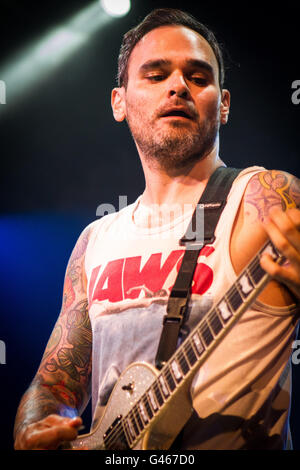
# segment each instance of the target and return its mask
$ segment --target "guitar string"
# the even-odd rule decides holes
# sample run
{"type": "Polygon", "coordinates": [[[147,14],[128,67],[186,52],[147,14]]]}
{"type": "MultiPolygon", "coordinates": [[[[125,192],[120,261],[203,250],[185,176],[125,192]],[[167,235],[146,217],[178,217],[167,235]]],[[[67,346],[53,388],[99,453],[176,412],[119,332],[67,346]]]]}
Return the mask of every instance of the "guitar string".
{"type": "MultiPolygon", "coordinates": [[[[120,421],[105,443],[108,448],[115,443],[118,438],[124,438],[131,445],[133,442],[143,430],[156,413],[153,409],[153,412],[148,402],[149,398],[144,394],[139,400],[128,415],[120,421]],[[143,414],[139,410],[139,404],[145,405],[143,409],[146,417],[146,420],[142,418],[143,414]],[[129,419],[131,423],[131,427],[128,421],[129,419]],[[151,415],[148,410],[149,408],[151,412],[151,415]]],[[[188,373],[193,365],[190,360],[190,352],[196,353],[189,342],[185,346],[185,355],[183,351],[181,351],[177,355],[176,359],[182,371],[181,380],[174,379],[172,374],[168,368],[156,379],[165,378],[170,389],[170,393],[162,393],[158,382],[153,384],[152,388],[158,402],[158,392],[161,397],[158,409],[164,404],[166,399],[175,390],[177,385],[188,373]],[[183,364],[187,365],[187,370],[184,370],[183,364]],[[170,386],[170,378],[174,384],[170,386]],[[187,357],[188,363],[186,360],[187,357]]],[[[202,332],[202,336],[206,336],[202,332]]]]}
{"type": "MultiPolygon", "coordinates": [[[[180,366],[183,373],[183,376],[187,375],[190,370],[202,353],[200,353],[193,348],[191,341],[186,341],[182,346],[182,351],[179,351],[176,358],[180,366]],[[187,372],[184,372],[183,367],[183,361],[187,364],[188,368],[187,372]],[[192,362],[191,357],[191,352],[194,357],[194,362],[192,362]],[[188,361],[184,358],[186,357],[188,361]]],[[[176,389],[177,384],[169,370],[168,366],[165,372],[164,370],[161,375],[165,377],[171,393],[176,389]],[[171,378],[174,386],[172,389],[169,380],[171,378]]],[[[154,408],[152,414],[152,409],[148,401],[150,399],[144,395],[139,400],[136,405],[140,402],[142,402],[146,409],[146,415],[150,419],[145,421],[151,420],[155,414],[154,408]],[[149,408],[150,410],[151,413],[149,413],[149,408]]],[[[240,294],[234,285],[224,296],[230,303],[236,295],[240,298],[240,294]]],[[[215,308],[211,313],[210,319],[208,315],[208,319],[211,323],[217,318],[220,322],[219,316],[215,314],[215,308]]],[[[259,261],[259,253],[252,264],[252,267],[258,267],[259,261]]],[[[130,437],[130,430],[124,429],[123,432],[125,433],[125,437],[127,440],[126,434],[126,430],[130,437]]],[[[209,324],[205,326],[206,331],[212,329],[209,324]]],[[[124,428],[128,427],[130,427],[124,418],[124,428]]],[[[136,428],[139,431],[140,426],[136,418],[136,428]]],[[[202,336],[206,339],[203,328],[202,331],[199,331],[202,336]]],[[[162,397],[166,396],[165,394],[161,394],[159,387],[156,387],[162,397]]],[[[251,270],[251,262],[248,266],[248,270],[252,271],[251,270]]],[[[214,335],[216,335],[222,330],[215,332],[213,331],[214,335]]],[[[145,423],[140,419],[143,427],[145,423]]],[[[140,415],[139,414],[137,409],[136,416],[140,415]]],[[[154,392],[155,390],[155,383],[154,381],[154,392]]],[[[113,439],[110,439],[110,442],[113,442],[113,439]]],[[[113,438],[112,433],[110,438],[113,438]]],[[[261,249],[262,252],[265,247],[261,249]]],[[[246,272],[247,267],[244,271],[246,272]]],[[[164,398],[163,401],[164,404],[164,398]]]]}
{"type": "MultiPolygon", "coordinates": [[[[182,344],[182,350],[178,351],[177,357],[175,358],[178,362],[183,373],[183,377],[187,375],[190,370],[197,360],[202,354],[202,351],[200,354],[192,345],[191,337],[189,340],[191,341],[187,341],[182,344]],[[187,366],[187,370],[185,373],[183,366],[183,361],[187,366]],[[191,353],[194,359],[194,362],[192,362],[191,353]]],[[[139,414],[138,409],[134,410],[133,408],[133,418],[136,420],[135,427],[140,433],[139,428],[144,428],[150,420],[154,417],[156,413],[153,407],[153,413],[150,405],[151,401],[145,393],[139,400],[136,404],[134,408],[138,407],[137,406],[141,401],[144,406],[144,410],[149,419],[144,420],[140,418],[139,414]],[[140,419],[142,426],[138,423],[140,419]],[[139,417],[138,421],[137,416],[139,417]],[[145,420],[146,422],[144,425],[145,420]]],[[[176,389],[177,383],[176,379],[174,379],[172,374],[169,370],[169,367],[167,367],[166,371],[162,371],[162,373],[158,376],[157,380],[162,377],[166,378],[170,391],[171,392],[167,394],[161,393],[159,385],[158,387],[154,381],[152,388],[156,388],[159,393],[163,398],[163,402],[161,406],[164,404],[164,397],[166,398],[176,389]],[[171,387],[170,383],[170,377],[173,384],[171,387]]],[[[106,441],[109,444],[113,443],[114,439],[118,434],[124,433],[127,442],[126,432],[130,440],[132,435],[129,428],[129,424],[127,423],[127,419],[124,418],[124,423],[120,421],[119,425],[124,424],[123,429],[117,430],[116,428],[115,433],[111,433],[110,439],[106,441]],[[116,433],[116,436],[112,435],[116,433]]],[[[239,300],[241,298],[240,294],[235,285],[225,294],[224,298],[227,297],[226,301],[227,299],[231,303],[234,297],[238,296],[239,300]]],[[[254,259],[254,263],[248,265],[248,270],[250,270],[250,276],[252,271],[251,267],[255,269],[258,267],[261,269],[259,262],[259,258],[258,257],[254,259]]],[[[210,317],[208,313],[208,319],[211,323],[217,318],[220,322],[219,315],[215,313],[215,309],[212,310],[210,317]]],[[[205,326],[206,331],[211,329],[216,336],[221,330],[214,332],[209,324],[205,326]]],[[[200,333],[206,340],[205,330],[201,329],[200,333]]],[[[206,320],[205,318],[203,324],[206,320]]],[[[223,328],[222,321],[221,323],[223,328]]],[[[156,392],[155,394],[157,399],[156,392]]],[[[157,410],[159,410],[159,406],[157,410]]]]}
{"type": "Polygon", "coordinates": [[[182,371],[182,375],[181,380],[176,380],[173,376],[169,367],[160,374],[150,388],[152,389],[156,398],[157,408],[156,412],[153,408],[153,413],[150,405],[151,401],[149,397],[149,388],[147,391],[138,401],[126,417],[121,420],[105,442],[106,446],[110,447],[117,439],[121,438],[125,432],[125,439],[133,442],[148,423],[164,404],[166,399],[170,396],[184,376],[189,372],[192,366],[191,362],[189,360],[190,355],[189,350],[193,352],[196,356],[196,359],[200,357],[199,353],[197,354],[190,343],[185,344],[185,353],[182,351],[178,352],[176,359],[182,371]],[[161,379],[166,380],[170,390],[167,394],[162,391],[159,381],[161,379]],[[141,403],[146,409],[146,415],[150,419],[145,420],[140,416],[139,407],[141,403]],[[184,372],[183,361],[188,365],[188,372],[184,372]],[[147,403],[150,408],[152,416],[147,411],[147,403]],[[158,398],[158,392],[161,397],[160,401],[158,398]],[[191,366],[186,361],[185,357],[186,355],[187,359],[191,366]],[[171,378],[173,385],[170,384],[170,378],[171,378]],[[131,425],[128,422],[130,419],[131,425]],[[128,437],[126,436],[127,431],[128,437]],[[132,435],[133,431],[134,438],[132,435]]]}
{"type": "MultiPolygon", "coordinates": [[[[134,439],[140,434],[148,423],[152,419],[155,414],[155,410],[151,418],[147,410],[146,402],[149,406],[148,398],[145,396],[148,390],[138,401],[132,409],[127,415],[127,416],[120,421],[113,432],[111,432],[110,436],[105,442],[109,445],[114,442],[117,437],[121,437],[123,433],[127,442],[126,430],[125,429],[128,419],[129,415],[131,414],[135,421],[135,427],[133,424],[133,428],[137,428],[138,432],[134,439]],[[149,418],[145,424],[143,418],[140,417],[138,409],[138,404],[142,402],[146,409],[146,415],[148,414],[149,418]],[[116,429],[118,425],[124,429],[116,429]]],[[[175,379],[169,369],[170,365],[168,364],[166,371],[162,371],[152,386],[155,392],[159,391],[159,393],[163,398],[162,404],[157,404],[162,407],[167,397],[176,389],[177,383],[181,382],[182,378],[179,382],[175,379]],[[158,384],[160,377],[165,377],[170,389],[170,384],[169,380],[170,376],[176,387],[167,394],[162,393],[158,384]]],[[[177,350],[176,359],[181,367],[183,378],[186,376],[191,369],[192,366],[187,365],[188,367],[188,371],[184,373],[183,368],[182,361],[186,362],[184,351],[177,350]]],[[[207,339],[207,335],[205,335],[205,331],[210,330],[209,325],[205,324],[203,329],[203,323],[207,323],[205,319],[201,323],[197,329],[204,338],[207,339]]],[[[229,301],[233,299],[233,296],[240,295],[235,286],[235,284],[225,295],[229,301]]],[[[182,346],[193,348],[188,340],[187,344],[183,343],[182,346]]],[[[211,312],[211,318],[214,314],[216,319],[220,317],[215,314],[215,309],[211,312]]],[[[259,260],[255,260],[255,264],[254,268],[259,266],[259,260]]],[[[130,429],[127,432],[130,439],[132,439],[130,429]]],[[[186,351],[186,355],[189,360],[187,349],[186,351]]],[[[199,352],[197,351],[199,358],[202,353],[199,356],[199,352]]],[[[190,349],[195,353],[194,349],[190,349]]],[[[158,395],[155,393],[156,399],[158,395]]]]}
{"type": "MultiPolygon", "coordinates": [[[[189,360],[188,354],[184,354],[183,349],[189,347],[191,351],[196,352],[197,359],[201,356],[204,351],[200,353],[193,348],[191,342],[192,338],[188,337],[174,356],[174,360],[177,360],[182,371],[182,376],[179,382],[174,378],[170,369],[170,364],[166,365],[166,370],[161,372],[155,381],[139,399],[130,412],[118,423],[105,442],[105,444],[109,445],[116,441],[116,438],[118,438],[125,434],[125,438],[127,442],[127,438],[125,428],[131,413],[135,421],[136,426],[132,426],[138,430],[138,433],[133,440],[134,441],[155,415],[155,409],[153,412],[152,417],[149,416],[146,404],[152,409],[148,401],[147,395],[150,388],[154,388],[154,392],[158,391],[161,396],[163,401],[161,405],[158,403],[158,412],[160,407],[164,405],[165,401],[173,392],[181,381],[190,371],[193,365],[193,363],[190,367],[185,358],[186,355],[189,360]],[[166,378],[168,387],[170,388],[169,378],[176,386],[167,395],[162,392],[158,384],[161,377],[166,378]],[[142,402],[149,418],[145,424],[144,421],[140,416],[138,409],[138,404],[142,402]],[[188,370],[185,374],[182,365],[182,361],[187,362],[188,370]],[[120,430],[116,428],[120,426],[120,430]]],[[[207,339],[207,332],[211,334],[209,325],[206,319],[203,319],[200,324],[195,330],[200,333],[204,340],[207,339]]],[[[242,299],[238,290],[235,285],[236,283],[225,293],[224,298],[230,302],[237,295],[242,299]]],[[[262,270],[259,260],[259,255],[257,255],[253,261],[248,265],[243,274],[248,270],[254,270],[258,268],[262,270]]],[[[213,321],[213,317],[220,319],[215,307],[211,312],[208,312],[208,320],[213,321]]],[[[132,440],[132,435],[129,428],[127,432],[130,439],[132,440]]],[[[220,330],[215,334],[217,335],[222,330],[220,330]]],[[[157,395],[155,392],[155,396],[157,400],[157,395]]],[[[253,276],[256,273],[252,272],[253,276]]],[[[253,286],[252,291],[255,287],[257,286],[253,286]]],[[[260,280],[254,284],[259,283],[260,280]]]]}

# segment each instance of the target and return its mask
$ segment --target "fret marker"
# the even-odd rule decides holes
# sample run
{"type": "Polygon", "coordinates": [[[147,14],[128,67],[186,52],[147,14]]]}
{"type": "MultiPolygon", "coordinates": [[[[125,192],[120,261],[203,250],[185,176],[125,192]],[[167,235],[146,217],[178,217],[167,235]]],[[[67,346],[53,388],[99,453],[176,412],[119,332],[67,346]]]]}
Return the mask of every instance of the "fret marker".
{"type": "Polygon", "coordinates": [[[232,314],[226,302],[224,301],[222,301],[218,306],[219,309],[221,313],[222,318],[225,320],[226,320],[232,316],[232,314]]]}
{"type": "Polygon", "coordinates": [[[154,411],[156,411],[158,408],[156,401],[151,390],[148,393],[149,398],[154,411]]]}
{"type": "Polygon", "coordinates": [[[128,420],[128,427],[131,435],[134,440],[136,436],[135,435],[134,430],[132,424],[130,420],[128,420]]]}
{"type": "Polygon", "coordinates": [[[142,403],[139,403],[139,407],[141,414],[142,417],[145,423],[149,422],[148,421],[148,417],[144,406],[142,403]]]}
{"type": "Polygon", "coordinates": [[[204,351],[204,348],[202,343],[197,333],[193,335],[193,340],[196,347],[197,351],[199,355],[204,351]]]}
{"type": "Polygon", "coordinates": [[[276,259],[278,255],[277,254],[273,246],[269,244],[268,244],[266,248],[263,250],[261,254],[267,254],[271,255],[273,259],[276,259]]]}
{"type": "Polygon", "coordinates": [[[182,375],[179,369],[177,362],[174,360],[171,364],[172,369],[174,373],[176,379],[179,380],[182,378],[182,375]]]}
{"type": "Polygon", "coordinates": [[[169,391],[168,390],[165,382],[163,377],[161,376],[160,375],[159,381],[161,385],[162,389],[163,392],[165,396],[168,396],[169,395],[169,391]]]}
{"type": "Polygon", "coordinates": [[[246,295],[252,291],[252,287],[250,283],[249,278],[248,279],[247,275],[243,275],[239,280],[239,285],[242,291],[242,293],[246,295]]]}

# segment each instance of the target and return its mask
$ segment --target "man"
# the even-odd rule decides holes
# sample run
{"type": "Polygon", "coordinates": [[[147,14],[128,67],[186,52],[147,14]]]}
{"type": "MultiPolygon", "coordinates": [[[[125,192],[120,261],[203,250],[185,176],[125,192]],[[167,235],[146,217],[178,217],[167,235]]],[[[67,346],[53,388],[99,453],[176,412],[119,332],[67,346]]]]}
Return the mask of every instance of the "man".
{"type": "MultiPolygon", "coordinates": [[[[219,156],[219,127],[227,123],[230,106],[230,92],[223,88],[224,70],[221,51],[212,33],[184,12],[166,9],[154,11],[139,25],[125,35],[119,58],[119,86],[112,91],[112,106],[115,119],[120,122],[126,119],[138,150],[145,176],[145,191],[133,205],[94,222],[83,231],[74,249],[66,271],[62,309],[34,380],[21,400],[15,423],[15,449],[56,449],[61,442],[74,440],[81,424],[80,415],[88,402],[92,387],[93,421],[94,427],[117,379],[123,370],[134,361],[154,362],[169,292],[174,282],[185,249],[177,242],[183,234],[211,174],[220,166],[225,166],[219,156]]],[[[193,380],[191,394],[194,412],[173,446],[183,449],[249,449],[254,448],[285,449],[287,442],[290,396],[288,368],[292,342],[295,338],[300,290],[300,184],[295,177],[280,171],[252,167],[242,171],[234,182],[216,231],[216,240],[201,251],[194,277],[190,311],[187,325],[190,330],[214,302],[220,299],[252,257],[269,237],[287,259],[283,266],[278,266],[268,254],[261,257],[261,265],[273,278],[204,364],[193,380]]]]}

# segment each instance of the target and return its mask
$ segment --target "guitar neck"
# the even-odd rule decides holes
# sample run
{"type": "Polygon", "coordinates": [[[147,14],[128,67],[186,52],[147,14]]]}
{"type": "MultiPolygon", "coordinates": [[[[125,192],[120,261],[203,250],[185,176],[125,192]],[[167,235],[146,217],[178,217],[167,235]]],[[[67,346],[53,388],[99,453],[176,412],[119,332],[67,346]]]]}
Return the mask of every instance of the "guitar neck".
{"type": "Polygon", "coordinates": [[[203,363],[244,312],[254,301],[271,277],[261,268],[260,261],[261,255],[268,252],[277,263],[281,263],[284,259],[269,240],[250,262],[218,303],[209,310],[161,370],[157,378],[137,402],[126,416],[122,417],[112,432],[104,436],[105,449],[113,449],[116,443],[116,439],[122,440],[127,447],[133,448],[157,417],[164,407],[168,405],[172,398],[203,363]]]}

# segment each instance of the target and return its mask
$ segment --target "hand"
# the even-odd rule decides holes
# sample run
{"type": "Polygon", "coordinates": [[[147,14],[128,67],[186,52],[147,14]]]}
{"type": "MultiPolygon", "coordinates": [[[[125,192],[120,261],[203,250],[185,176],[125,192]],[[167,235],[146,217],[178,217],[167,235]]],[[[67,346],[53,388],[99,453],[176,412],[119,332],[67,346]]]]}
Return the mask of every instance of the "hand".
{"type": "Polygon", "coordinates": [[[72,418],[68,418],[53,414],[52,414],[41,420],[23,427],[17,434],[14,446],[16,450],[52,450],[57,449],[62,442],[74,440],[77,436],[78,432],[78,428],[82,425],[82,421],[80,417],[72,418]]]}
{"type": "Polygon", "coordinates": [[[263,255],[261,259],[261,267],[267,272],[277,281],[286,285],[292,294],[296,297],[296,301],[300,302],[300,210],[295,208],[289,209],[285,212],[275,206],[269,211],[269,216],[263,225],[269,237],[280,253],[286,257],[287,261],[281,266],[275,263],[270,255],[263,255]]]}

